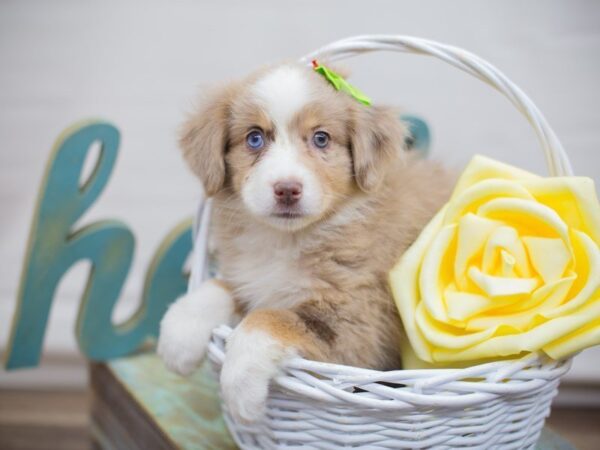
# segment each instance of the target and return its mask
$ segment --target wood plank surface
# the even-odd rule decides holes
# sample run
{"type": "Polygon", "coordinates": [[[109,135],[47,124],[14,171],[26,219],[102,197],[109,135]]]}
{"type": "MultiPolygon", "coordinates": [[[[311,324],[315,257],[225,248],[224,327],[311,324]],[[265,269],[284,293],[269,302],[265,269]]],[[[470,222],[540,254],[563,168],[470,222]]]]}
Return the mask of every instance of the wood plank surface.
{"type": "Polygon", "coordinates": [[[91,441],[89,431],[89,406],[91,397],[89,392],[77,390],[69,391],[44,391],[0,390],[0,449],[5,450],[86,450],[91,449],[91,441]]]}

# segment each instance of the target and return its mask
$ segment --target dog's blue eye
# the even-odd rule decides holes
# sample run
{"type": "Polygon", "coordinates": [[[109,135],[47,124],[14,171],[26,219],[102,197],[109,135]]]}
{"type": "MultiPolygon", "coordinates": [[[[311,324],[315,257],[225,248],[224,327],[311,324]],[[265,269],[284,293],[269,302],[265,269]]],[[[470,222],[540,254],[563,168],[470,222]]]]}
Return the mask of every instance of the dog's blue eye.
{"type": "Polygon", "coordinates": [[[317,131],[313,136],[313,143],[317,148],[322,149],[326,148],[328,146],[330,138],[329,134],[323,131],[317,131]]]}
{"type": "Polygon", "coordinates": [[[264,138],[262,132],[256,130],[249,133],[246,138],[246,142],[248,147],[253,150],[258,150],[264,147],[264,138]]]}

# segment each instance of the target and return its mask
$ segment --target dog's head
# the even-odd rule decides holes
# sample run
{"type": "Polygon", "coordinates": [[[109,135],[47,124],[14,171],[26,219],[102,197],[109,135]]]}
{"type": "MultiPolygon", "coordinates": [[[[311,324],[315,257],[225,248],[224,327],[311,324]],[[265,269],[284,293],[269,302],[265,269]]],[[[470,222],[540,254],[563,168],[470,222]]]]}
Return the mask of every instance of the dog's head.
{"type": "Polygon", "coordinates": [[[180,142],[185,158],[202,182],[207,195],[236,196],[252,216],[277,228],[288,230],[298,230],[331,214],[358,191],[372,192],[378,188],[390,163],[401,156],[405,129],[391,110],[382,107],[364,106],[346,94],[335,90],[324,78],[307,67],[293,64],[285,64],[261,71],[240,82],[233,83],[215,92],[206,104],[185,123],[180,142]]]}

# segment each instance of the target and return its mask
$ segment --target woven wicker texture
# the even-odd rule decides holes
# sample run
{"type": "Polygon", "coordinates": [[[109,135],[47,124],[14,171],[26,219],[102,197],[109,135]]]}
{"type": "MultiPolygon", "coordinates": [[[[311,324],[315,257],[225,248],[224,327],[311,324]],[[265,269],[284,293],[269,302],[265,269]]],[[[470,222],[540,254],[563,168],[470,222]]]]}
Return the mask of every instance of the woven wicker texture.
{"type": "MultiPolygon", "coordinates": [[[[288,362],[281,375],[274,380],[268,401],[266,419],[249,427],[236,422],[224,411],[227,424],[241,449],[335,449],[344,448],[381,449],[423,448],[522,449],[534,448],[547,416],[561,376],[570,368],[570,361],[553,361],[534,353],[520,360],[494,362],[463,369],[403,370],[384,372],[310,361],[299,358],[288,362]]],[[[329,62],[368,52],[381,50],[429,55],[438,58],[486,83],[504,95],[527,119],[537,135],[551,176],[572,175],[572,170],[568,158],[558,139],[542,114],[529,98],[500,71],[482,59],[462,49],[414,37],[376,35],[354,37],[335,42],[304,57],[301,61],[307,63],[316,58],[329,62]]],[[[198,213],[190,290],[195,289],[209,274],[207,244],[208,225],[210,218],[210,201],[200,205],[198,213]]],[[[209,356],[218,372],[224,360],[225,341],[231,329],[225,325],[214,331],[209,348],[209,356]]]]}
{"type": "MultiPolygon", "coordinates": [[[[552,399],[556,394],[560,377],[569,369],[570,361],[557,362],[532,356],[511,363],[495,362],[462,369],[403,370],[383,372],[297,359],[288,362],[283,374],[274,380],[268,403],[266,420],[258,425],[246,426],[234,423],[225,410],[226,421],[239,446],[244,449],[307,448],[321,449],[354,448],[374,449],[427,448],[492,448],[517,449],[534,447],[549,412],[552,399]]],[[[225,325],[215,330],[208,355],[218,371],[224,359],[225,340],[232,330],[225,325]]]]}

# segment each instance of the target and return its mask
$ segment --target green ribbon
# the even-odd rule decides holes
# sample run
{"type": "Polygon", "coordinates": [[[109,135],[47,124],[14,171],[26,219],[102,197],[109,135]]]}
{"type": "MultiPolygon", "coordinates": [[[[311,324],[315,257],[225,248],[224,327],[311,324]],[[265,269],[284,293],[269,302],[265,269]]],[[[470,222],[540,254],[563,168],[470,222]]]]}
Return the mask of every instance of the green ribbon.
{"type": "Polygon", "coordinates": [[[371,105],[371,100],[360,90],[349,83],[339,74],[324,66],[319,64],[315,59],[312,62],[315,71],[325,77],[336,90],[345,92],[361,103],[368,106],[371,105]]]}

